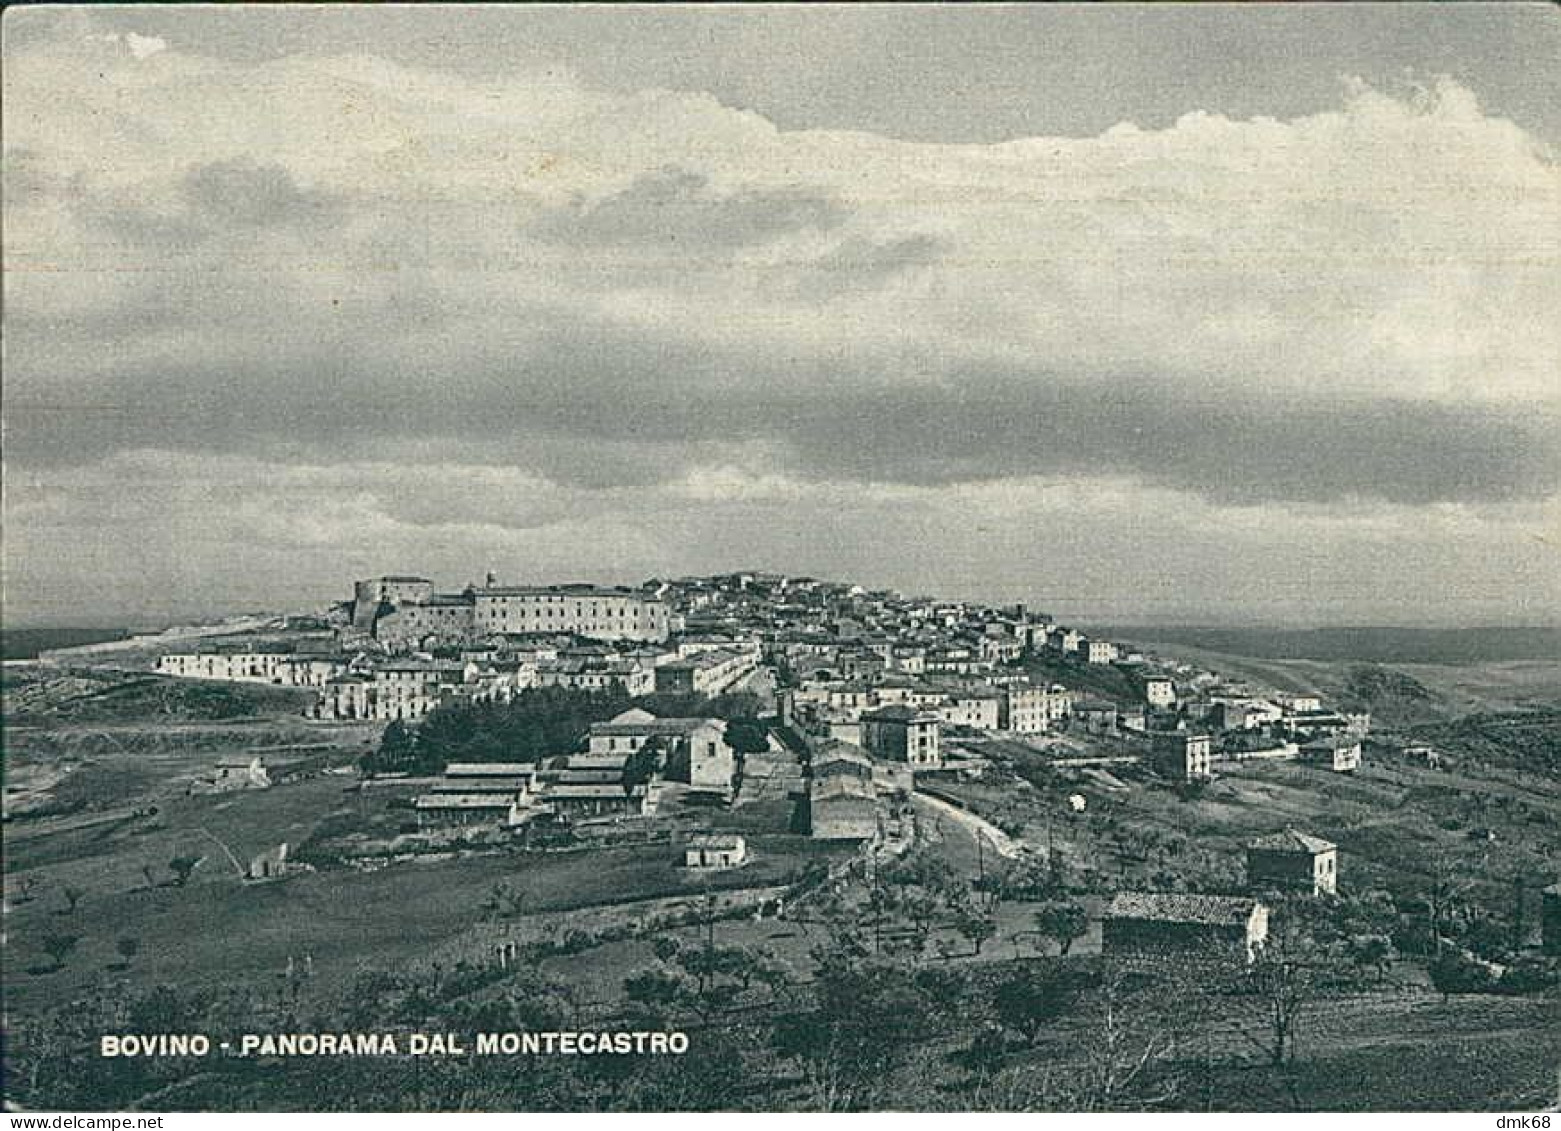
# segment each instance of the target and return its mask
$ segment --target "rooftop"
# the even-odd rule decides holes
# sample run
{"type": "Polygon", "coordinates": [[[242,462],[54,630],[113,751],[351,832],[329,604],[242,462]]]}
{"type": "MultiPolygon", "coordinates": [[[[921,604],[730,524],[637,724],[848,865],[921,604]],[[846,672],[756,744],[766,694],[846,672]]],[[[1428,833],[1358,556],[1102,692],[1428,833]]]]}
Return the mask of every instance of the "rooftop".
{"type": "Polygon", "coordinates": [[[733,851],[742,850],[745,846],[743,838],[735,834],[724,834],[709,833],[692,835],[687,842],[687,847],[694,848],[733,851]]]}
{"type": "Polygon", "coordinates": [[[877,721],[906,723],[915,721],[934,722],[938,721],[938,715],[902,705],[893,705],[862,714],[861,719],[865,721],[877,721]]]}
{"type": "Polygon", "coordinates": [[[1114,897],[1103,913],[1104,919],[1126,919],[1198,924],[1239,926],[1245,924],[1258,903],[1253,898],[1183,893],[1120,892],[1114,897]]]}
{"type": "Polygon", "coordinates": [[[445,776],[450,778],[459,777],[518,777],[531,775],[536,768],[534,763],[459,763],[453,762],[446,765],[445,776]]]}
{"type": "Polygon", "coordinates": [[[1305,852],[1315,855],[1336,850],[1336,845],[1320,838],[1301,833],[1291,827],[1282,831],[1268,835],[1249,842],[1248,847],[1262,850],[1275,851],[1305,852]]]}
{"type": "Polygon", "coordinates": [[[707,726],[720,726],[721,720],[706,718],[659,718],[646,721],[611,721],[591,724],[590,733],[595,736],[686,735],[707,726]]]}

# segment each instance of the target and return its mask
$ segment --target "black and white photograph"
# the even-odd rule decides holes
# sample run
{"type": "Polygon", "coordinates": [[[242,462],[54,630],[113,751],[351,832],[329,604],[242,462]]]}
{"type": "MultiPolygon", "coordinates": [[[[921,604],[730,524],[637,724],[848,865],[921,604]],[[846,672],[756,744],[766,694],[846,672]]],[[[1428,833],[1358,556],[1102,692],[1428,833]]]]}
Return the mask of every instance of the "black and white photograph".
{"type": "Polygon", "coordinates": [[[0,1069],[8,1128],[177,1129],[252,1113],[739,1113],[1108,1113],[1114,1125],[1200,1113],[1479,1113],[1469,1126],[1544,1131],[1561,1091],[1561,6],[1521,3],[19,4],[3,11],[3,874],[0,1069]]]}

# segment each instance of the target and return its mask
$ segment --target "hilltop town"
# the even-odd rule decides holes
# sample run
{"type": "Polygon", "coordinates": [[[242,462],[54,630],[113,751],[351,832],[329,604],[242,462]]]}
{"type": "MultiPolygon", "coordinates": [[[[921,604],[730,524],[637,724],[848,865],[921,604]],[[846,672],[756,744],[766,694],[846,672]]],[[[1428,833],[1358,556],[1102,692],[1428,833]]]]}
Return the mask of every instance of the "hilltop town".
{"type": "MultiPolygon", "coordinates": [[[[912,778],[974,780],[1004,755],[1070,768],[1147,764],[1173,784],[1208,782],[1218,761],[1302,760],[1346,773],[1359,767],[1370,712],[1336,710],[1316,698],[1222,680],[1218,674],[1087,634],[1025,609],[910,598],[857,585],[761,573],[648,582],[637,590],[580,585],[500,586],[493,581],[445,594],[423,577],[387,576],[356,582],[352,600],[331,609],[318,630],[214,636],[158,654],[155,669],[164,675],[314,689],[309,718],[414,723],[444,705],[509,702],[529,688],[694,696],[747,692],[810,766],[817,751],[864,759],[900,773],[892,789],[912,790],[912,778]]],[[[592,728],[587,751],[556,751],[562,766],[511,765],[502,776],[513,794],[488,787],[484,807],[447,774],[444,792],[418,798],[420,816],[461,823],[501,812],[510,827],[542,816],[655,816],[662,778],[654,772],[641,790],[624,795],[617,786],[628,757],[653,738],[690,747],[684,785],[738,802],[739,760],[724,739],[725,720],[661,720],[636,707],[592,728]]],[[[855,792],[820,794],[831,775],[814,773],[808,779],[814,836],[871,841],[878,834],[877,817],[865,808],[851,821],[855,792]]],[[[770,765],[768,746],[743,767],[753,782],[787,772],[800,787],[803,764],[770,765]]]]}
{"type": "MultiPolygon", "coordinates": [[[[66,1022],[41,1008],[69,979],[87,993],[91,951],[116,946],[121,1011],[164,983],[202,1010],[232,946],[292,996],[261,1011],[346,1010],[374,1025],[461,1023],[534,1029],[519,999],[556,996],[583,1027],[663,1022],[714,1034],[727,1024],[765,1030],[739,1053],[756,1104],[820,1105],[818,1071],[846,1073],[846,1106],[882,1104],[887,1083],[930,1049],[954,1058],[931,1075],[971,1104],[974,1089],[1025,1084],[1043,1107],[1185,1102],[1195,1074],[1213,1106],[1238,1103],[1227,1081],[1258,1064],[1276,1089],[1310,1063],[1310,1105],[1342,1102],[1324,1081],[1340,1047],[1387,1057],[1383,1018],[1412,1019],[1456,1004],[1520,1042],[1543,1030],[1561,955],[1561,888],[1556,887],[1553,711],[1503,715],[1500,743],[1452,729],[1373,724],[1371,703],[1279,686],[1057,621],[1038,609],[916,597],[818,578],[745,571],[624,586],[484,583],[446,592],[422,576],[360,579],[342,601],[307,615],[256,616],[50,652],[8,675],[7,706],[20,763],[7,785],[7,912],[40,962],[7,986],[38,1032],[66,1022]],[[785,1044],[804,1021],[854,1049],[904,1007],[947,1017],[866,1058],[886,1075],[823,1060],[833,1044],[785,1044]],[[1140,1064],[1130,1080],[1036,1077],[1035,1064],[1099,1056],[1103,1039],[1140,1064]],[[115,916],[117,940],[69,930],[80,903],[115,916]],[[1130,1038],[1095,1024],[1126,1001],[1135,1012],[1130,1038]]],[[[1398,694],[1408,676],[1378,668],[1360,684],[1398,694]]],[[[1514,1058],[1510,1086],[1521,1094],[1531,1056],[1514,1058]]],[[[242,1072],[221,1087],[264,1088],[242,1072]]],[[[165,1065],[137,1087],[178,1076],[165,1065]]]]}

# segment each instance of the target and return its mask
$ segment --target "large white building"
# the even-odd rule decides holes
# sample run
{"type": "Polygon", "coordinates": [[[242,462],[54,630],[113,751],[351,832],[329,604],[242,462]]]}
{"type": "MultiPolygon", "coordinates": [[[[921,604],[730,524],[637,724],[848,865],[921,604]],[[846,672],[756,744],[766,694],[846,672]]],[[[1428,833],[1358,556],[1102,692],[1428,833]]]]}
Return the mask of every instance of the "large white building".
{"type": "Polygon", "coordinates": [[[565,632],[605,640],[665,641],[671,631],[671,616],[667,603],[627,589],[561,586],[543,587],[492,587],[475,590],[475,627],[478,635],[565,632]]]}

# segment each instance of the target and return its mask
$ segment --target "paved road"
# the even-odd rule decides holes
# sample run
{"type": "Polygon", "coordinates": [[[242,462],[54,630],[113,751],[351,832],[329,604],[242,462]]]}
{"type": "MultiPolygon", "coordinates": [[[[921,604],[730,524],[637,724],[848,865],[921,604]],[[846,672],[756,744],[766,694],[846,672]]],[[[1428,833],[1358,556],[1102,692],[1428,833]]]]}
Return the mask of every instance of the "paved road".
{"type": "Polygon", "coordinates": [[[1023,854],[1024,848],[1000,829],[975,814],[962,809],[934,797],[920,793],[913,793],[912,798],[913,803],[933,813],[936,817],[950,819],[972,835],[985,839],[1001,857],[1015,859],[1023,854]]]}

